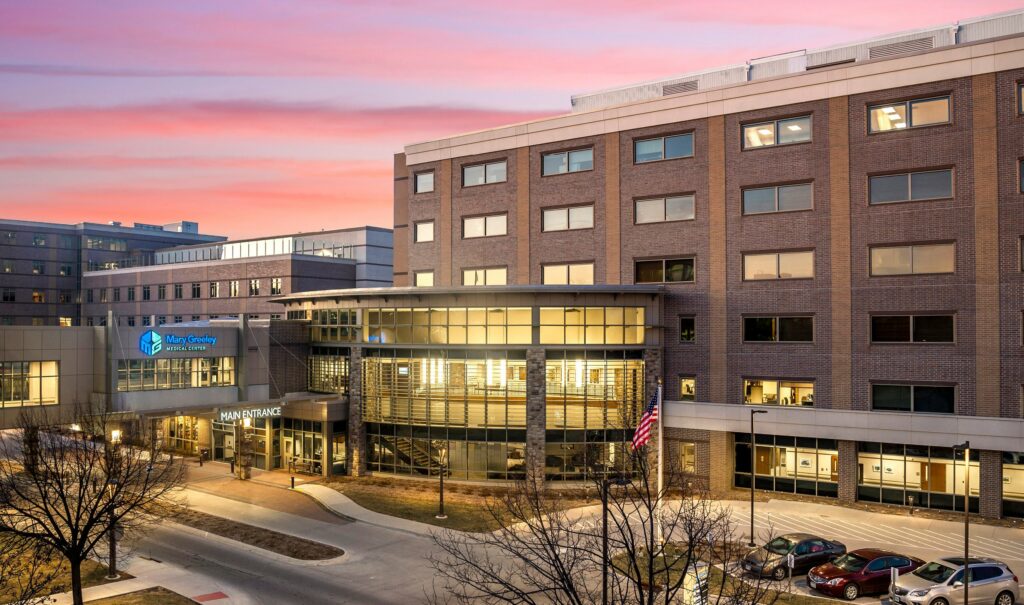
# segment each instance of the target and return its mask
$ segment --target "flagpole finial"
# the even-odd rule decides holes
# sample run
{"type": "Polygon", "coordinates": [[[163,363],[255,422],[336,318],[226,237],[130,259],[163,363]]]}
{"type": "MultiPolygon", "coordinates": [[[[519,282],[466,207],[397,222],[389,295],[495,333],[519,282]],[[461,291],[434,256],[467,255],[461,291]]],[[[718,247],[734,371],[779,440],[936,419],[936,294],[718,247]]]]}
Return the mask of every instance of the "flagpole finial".
{"type": "Polygon", "coordinates": [[[663,379],[659,376],[657,379],[657,383],[660,387],[663,383],[663,379]]]}

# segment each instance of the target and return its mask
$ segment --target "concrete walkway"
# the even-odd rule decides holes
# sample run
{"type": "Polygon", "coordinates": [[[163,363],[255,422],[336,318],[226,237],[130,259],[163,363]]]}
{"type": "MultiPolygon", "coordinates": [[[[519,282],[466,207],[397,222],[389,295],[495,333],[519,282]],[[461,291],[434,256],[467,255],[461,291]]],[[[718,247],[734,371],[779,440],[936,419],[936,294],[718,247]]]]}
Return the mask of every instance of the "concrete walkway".
{"type": "Polygon", "coordinates": [[[428,536],[442,528],[414,521],[399,518],[372,511],[362,507],[343,494],[334,489],[317,484],[307,484],[297,487],[295,491],[303,493],[314,499],[327,509],[346,518],[384,528],[406,532],[424,536],[428,536]]]}

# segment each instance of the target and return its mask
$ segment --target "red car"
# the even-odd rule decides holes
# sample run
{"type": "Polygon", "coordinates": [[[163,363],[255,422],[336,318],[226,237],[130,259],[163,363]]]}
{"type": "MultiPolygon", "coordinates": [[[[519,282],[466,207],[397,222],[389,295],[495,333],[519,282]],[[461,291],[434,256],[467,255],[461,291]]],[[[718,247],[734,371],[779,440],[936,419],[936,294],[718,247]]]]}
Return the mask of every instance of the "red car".
{"type": "Polygon", "coordinates": [[[901,575],[912,571],[925,563],[915,558],[877,549],[858,549],[836,558],[833,562],[815,567],[808,572],[807,579],[809,587],[827,595],[852,600],[867,594],[881,594],[887,592],[891,581],[891,568],[895,567],[901,575]]]}

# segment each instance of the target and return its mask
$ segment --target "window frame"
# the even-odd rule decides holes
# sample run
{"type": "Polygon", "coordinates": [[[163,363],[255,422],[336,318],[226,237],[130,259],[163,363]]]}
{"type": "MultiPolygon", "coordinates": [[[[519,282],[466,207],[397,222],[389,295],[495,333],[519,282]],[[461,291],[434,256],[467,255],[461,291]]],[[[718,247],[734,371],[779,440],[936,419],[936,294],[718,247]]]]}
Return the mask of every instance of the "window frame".
{"type": "Polygon", "coordinates": [[[801,114],[771,119],[760,120],[749,122],[741,122],[739,132],[741,141],[741,151],[747,151],[791,146],[792,145],[808,144],[814,142],[813,133],[814,129],[813,118],[813,112],[801,114]],[[779,143],[779,124],[791,120],[802,119],[807,118],[810,124],[810,137],[806,140],[787,143],[779,143]],[[769,124],[773,125],[774,131],[774,141],[771,145],[751,146],[747,146],[746,142],[745,131],[748,127],[754,127],[767,125],[769,124]]]}
{"type": "Polygon", "coordinates": [[[687,131],[648,137],[635,137],[632,139],[633,165],[642,165],[668,161],[686,159],[695,157],[695,131],[691,129],[687,131]],[[689,136],[691,152],[687,155],[670,158],[666,157],[666,139],[685,136],[689,136]],[[662,157],[658,159],[646,160],[637,160],[637,144],[647,142],[653,141],[661,139],[662,157]]]}
{"type": "Polygon", "coordinates": [[[756,185],[741,187],[740,199],[742,216],[752,216],[787,213],[812,211],[815,209],[814,180],[789,182],[773,184],[756,185]],[[811,194],[811,204],[809,208],[803,208],[787,210],[779,210],[779,188],[799,186],[805,185],[809,186],[811,194]],[[762,190],[765,189],[773,189],[774,210],[763,212],[747,212],[745,204],[745,194],[749,191],[762,190]]]}
{"type": "Polygon", "coordinates": [[[696,220],[696,192],[685,192],[687,193],[668,194],[656,196],[644,197],[638,197],[633,199],[633,225],[635,226],[687,222],[696,220]],[[691,197],[692,211],[692,218],[674,219],[670,219],[666,218],[659,221],[652,221],[638,222],[637,204],[644,202],[660,201],[662,208],[662,216],[667,216],[667,201],[670,199],[691,197]]]}
{"type": "Polygon", "coordinates": [[[915,276],[924,276],[957,275],[957,246],[956,241],[941,241],[939,242],[920,242],[916,243],[892,245],[888,244],[868,245],[868,254],[867,265],[869,277],[878,277],[885,278],[915,276]],[[949,272],[937,272],[917,273],[913,272],[913,250],[915,247],[938,246],[941,245],[951,245],[953,248],[953,270],[949,272]],[[875,249],[891,249],[894,248],[911,248],[911,256],[910,263],[911,271],[906,273],[874,274],[872,268],[872,254],[875,249]]]}
{"type": "Polygon", "coordinates": [[[591,172],[595,170],[596,159],[595,146],[592,144],[590,145],[540,153],[540,164],[541,178],[591,172]],[[572,170],[569,156],[572,152],[591,150],[591,168],[580,170],[572,170]],[[545,159],[550,156],[556,156],[558,155],[565,155],[566,171],[549,173],[545,172],[545,159]]]}
{"type": "Polygon", "coordinates": [[[741,316],[741,334],[742,342],[746,344],[798,344],[802,345],[813,344],[816,342],[816,323],[814,314],[783,314],[779,315],[765,314],[745,314],[741,316]],[[781,326],[781,319],[811,319],[811,340],[782,340],[781,335],[782,331],[781,326]],[[773,328],[773,336],[771,340],[750,340],[747,335],[746,322],[749,319],[772,319],[774,323],[773,328]]]}
{"type": "Polygon", "coordinates": [[[493,286],[497,286],[508,285],[508,265],[493,265],[495,266],[465,267],[461,268],[462,276],[462,285],[468,287],[493,286]],[[497,270],[500,269],[505,269],[505,282],[501,284],[492,284],[487,282],[487,272],[493,270],[497,270]],[[483,271],[484,279],[485,284],[466,284],[466,272],[468,271],[483,271]]]}
{"type": "Polygon", "coordinates": [[[677,325],[679,329],[679,335],[678,344],[691,345],[696,343],[697,339],[696,318],[696,314],[680,314],[677,318],[677,325]],[[683,339],[683,323],[684,319],[693,322],[692,331],[693,337],[689,339],[683,339]]]}
{"type": "Polygon", "coordinates": [[[742,252],[742,282],[767,282],[797,280],[811,280],[816,279],[816,259],[815,249],[810,249],[781,250],[773,251],[760,251],[742,252]],[[779,255],[786,254],[802,253],[808,251],[811,255],[811,261],[812,275],[808,277],[781,277],[779,267],[779,255]],[[776,257],[775,266],[775,277],[763,279],[751,279],[747,278],[746,267],[746,261],[748,256],[763,256],[765,255],[773,255],[776,257]]]}
{"type": "Polygon", "coordinates": [[[957,337],[958,322],[956,313],[952,312],[900,313],[881,312],[869,314],[868,335],[868,341],[870,345],[879,345],[883,346],[898,345],[950,346],[958,344],[957,337]],[[920,341],[914,340],[914,328],[915,320],[920,317],[951,317],[953,339],[949,341],[920,341]],[[909,326],[909,338],[905,341],[879,341],[874,339],[874,321],[875,317],[908,317],[910,321],[909,326]]]}
{"type": "Polygon", "coordinates": [[[817,381],[813,378],[804,378],[784,377],[764,376],[763,375],[741,375],[741,401],[743,405],[754,406],[770,406],[783,407],[812,408],[817,407],[816,393],[817,389],[817,381]],[[782,383],[807,383],[811,384],[811,401],[809,406],[802,403],[790,403],[784,404],[778,401],[774,403],[758,402],[746,402],[747,396],[746,390],[748,381],[759,381],[763,383],[772,382],[776,383],[776,393],[781,395],[782,383]]]}
{"type": "Polygon", "coordinates": [[[479,239],[508,236],[508,212],[500,212],[485,214],[463,216],[461,222],[461,239],[465,240],[470,239],[479,239]],[[487,233],[487,218],[499,216],[505,216],[505,229],[503,233],[491,235],[487,233]],[[484,235],[466,237],[466,220],[479,219],[483,220],[484,235]]]}
{"type": "Polygon", "coordinates": [[[634,263],[633,284],[697,284],[696,261],[696,255],[680,255],[676,256],[655,258],[634,258],[634,263]],[[666,269],[666,263],[673,261],[685,261],[687,260],[691,261],[693,280],[669,281],[664,280],[667,274],[666,269]],[[637,281],[637,265],[640,263],[649,263],[652,262],[662,262],[662,281],[637,281]]]}
{"type": "Polygon", "coordinates": [[[958,384],[952,383],[906,382],[881,380],[883,381],[869,381],[870,411],[875,412],[905,413],[918,414],[927,414],[943,416],[957,416],[957,404],[959,399],[958,392],[958,384]],[[915,395],[914,391],[916,387],[945,388],[952,389],[953,401],[953,411],[949,413],[935,412],[920,412],[915,409],[915,395]],[[875,406],[875,395],[874,386],[897,386],[910,388],[910,410],[877,409],[875,406]]]}
{"type": "Polygon", "coordinates": [[[679,395],[680,401],[696,401],[696,389],[697,377],[693,374],[680,374],[677,378],[677,383],[679,387],[679,395]],[[688,380],[693,382],[693,393],[692,397],[685,396],[682,390],[683,382],[688,380]]]}
{"type": "Polygon", "coordinates": [[[434,219],[413,222],[413,243],[431,243],[435,241],[436,237],[435,228],[436,226],[434,219]],[[420,239],[420,234],[419,229],[421,225],[427,225],[430,224],[430,239],[420,239]]]}
{"type": "Polygon", "coordinates": [[[413,173],[413,194],[415,195],[419,194],[432,193],[436,190],[436,173],[434,169],[418,171],[413,173]],[[431,183],[431,188],[428,190],[419,190],[419,175],[432,174],[433,176],[431,183]]]}
{"type": "Polygon", "coordinates": [[[591,203],[567,205],[563,206],[541,207],[541,233],[557,233],[573,231],[591,230],[595,228],[595,217],[594,217],[595,203],[591,203]],[[570,219],[571,210],[578,208],[589,208],[591,209],[591,223],[589,227],[572,227],[570,219]],[[564,211],[566,215],[566,229],[550,229],[546,227],[546,216],[548,212],[555,212],[558,211],[564,211]]]}
{"type": "Polygon", "coordinates": [[[596,266],[595,261],[591,260],[585,261],[575,261],[544,263],[541,264],[541,285],[558,285],[562,286],[581,285],[593,285],[596,281],[596,266]],[[593,278],[590,284],[575,284],[571,283],[571,268],[575,266],[589,266],[593,278]],[[545,269],[551,267],[564,267],[566,272],[566,283],[550,284],[546,283],[544,279],[545,275],[545,269]]]}
{"type": "Polygon", "coordinates": [[[412,283],[413,287],[419,288],[430,287],[434,287],[436,282],[434,280],[436,276],[434,270],[425,270],[421,271],[413,271],[413,279],[412,283]],[[431,283],[428,285],[422,285],[418,283],[420,275],[430,275],[431,283]]]}
{"type": "Polygon", "coordinates": [[[508,158],[499,159],[462,164],[460,168],[461,174],[461,184],[462,188],[467,188],[478,187],[508,182],[508,158]],[[484,183],[468,184],[466,182],[465,172],[469,168],[477,167],[481,165],[484,169],[484,183]],[[500,181],[487,181],[487,166],[505,163],[505,178],[500,181]]]}
{"type": "Polygon", "coordinates": [[[952,200],[956,199],[956,172],[954,167],[950,167],[915,170],[904,172],[891,172],[871,174],[867,174],[867,200],[868,206],[883,206],[891,204],[899,204],[913,202],[952,200]],[[950,178],[950,195],[941,197],[913,198],[913,175],[918,174],[938,173],[939,172],[949,172],[950,178]],[[905,199],[876,202],[872,201],[872,180],[876,178],[894,177],[897,176],[905,176],[907,181],[907,192],[909,197],[905,199]]]}
{"type": "Polygon", "coordinates": [[[866,127],[868,135],[883,134],[937,126],[951,125],[953,121],[953,107],[952,92],[947,92],[942,94],[911,98],[898,101],[886,102],[870,104],[866,105],[866,127]],[[894,106],[904,104],[908,125],[904,128],[885,130],[872,130],[871,125],[871,113],[873,109],[889,106],[894,106]],[[948,119],[944,122],[937,122],[920,125],[914,125],[911,107],[912,103],[938,100],[941,99],[947,99],[947,109],[948,119]]]}

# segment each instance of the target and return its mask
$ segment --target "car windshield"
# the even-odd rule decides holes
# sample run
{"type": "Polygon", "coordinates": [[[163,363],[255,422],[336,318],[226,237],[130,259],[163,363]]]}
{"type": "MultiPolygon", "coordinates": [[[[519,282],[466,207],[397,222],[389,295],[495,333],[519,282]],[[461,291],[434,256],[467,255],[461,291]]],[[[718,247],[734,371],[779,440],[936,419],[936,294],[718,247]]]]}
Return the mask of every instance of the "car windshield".
{"type": "Polygon", "coordinates": [[[768,543],[765,547],[769,552],[782,555],[787,554],[793,549],[793,543],[785,538],[779,537],[768,543]]]}
{"type": "Polygon", "coordinates": [[[937,562],[929,562],[911,573],[933,583],[941,583],[946,581],[954,573],[954,569],[937,562]]]}
{"type": "Polygon", "coordinates": [[[868,562],[868,560],[854,554],[845,554],[838,558],[834,563],[835,566],[845,571],[852,572],[857,572],[863,569],[868,562]]]}

